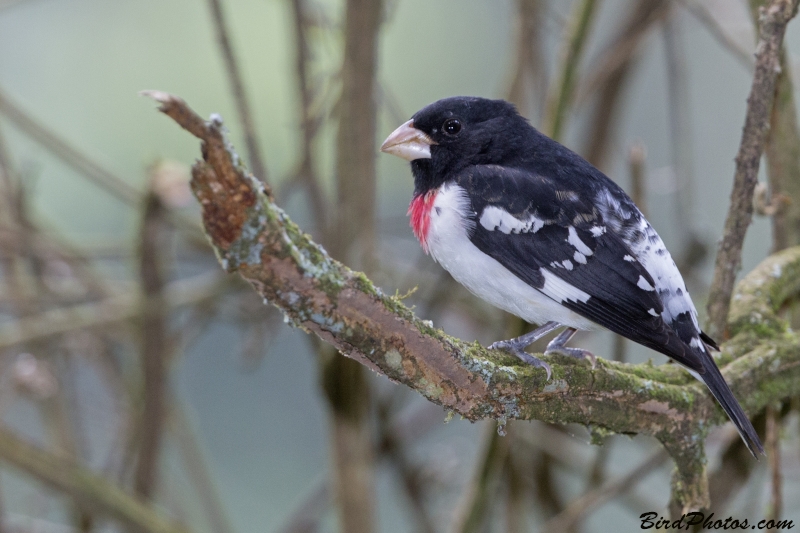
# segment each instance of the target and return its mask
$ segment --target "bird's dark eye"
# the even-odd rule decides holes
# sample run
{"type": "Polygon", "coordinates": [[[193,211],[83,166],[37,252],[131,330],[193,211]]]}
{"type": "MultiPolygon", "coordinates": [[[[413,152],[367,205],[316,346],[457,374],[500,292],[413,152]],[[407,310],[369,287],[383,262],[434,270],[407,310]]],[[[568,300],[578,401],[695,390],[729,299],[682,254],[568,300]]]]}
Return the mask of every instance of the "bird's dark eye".
{"type": "Polygon", "coordinates": [[[445,120],[442,126],[442,131],[449,135],[456,135],[461,131],[462,127],[460,120],[453,118],[445,120]]]}

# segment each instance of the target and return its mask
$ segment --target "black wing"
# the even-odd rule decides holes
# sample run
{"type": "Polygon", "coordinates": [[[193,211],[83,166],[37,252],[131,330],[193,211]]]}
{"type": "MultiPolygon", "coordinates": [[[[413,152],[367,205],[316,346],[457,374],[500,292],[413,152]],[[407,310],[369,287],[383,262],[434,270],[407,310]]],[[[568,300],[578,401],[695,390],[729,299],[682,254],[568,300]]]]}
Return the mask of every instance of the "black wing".
{"type": "Polygon", "coordinates": [[[691,369],[701,370],[701,363],[692,351],[661,318],[663,306],[651,275],[635,258],[623,240],[604,224],[602,217],[586,198],[594,195],[565,189],[561,180],[516,169],[489,165],[467,168],[454,179],[469,195],[475,223],[470,239],[482,252],[492,257],[524,281],[575,312],[608,329],[669,356],[691,369]],[[548,289],[543,271],[551,273],[571,286],[589,295],[588,299],[563,299],[548,289]]]}

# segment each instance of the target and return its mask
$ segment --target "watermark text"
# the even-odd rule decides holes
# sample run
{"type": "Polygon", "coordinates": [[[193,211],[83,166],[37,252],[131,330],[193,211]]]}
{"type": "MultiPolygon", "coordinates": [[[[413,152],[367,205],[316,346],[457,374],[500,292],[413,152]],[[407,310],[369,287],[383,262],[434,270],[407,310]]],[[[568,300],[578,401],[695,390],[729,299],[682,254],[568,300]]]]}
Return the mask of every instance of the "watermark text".
{"type": "Polygon", "coordinates": [[[700,511],[683,514],[680,518],[672,519],[660,516],[655,512],[647,512],[640,515],[641,529],[645,530],[654,528],[660,530],[689,530],[700,525],[703,530],[788,530],[795,528],[792,520],[782,520],[764,519],[752,522],[747,519],[737,519],[733,517],[717,518],[712,512],[707,516],[700,511]]]}

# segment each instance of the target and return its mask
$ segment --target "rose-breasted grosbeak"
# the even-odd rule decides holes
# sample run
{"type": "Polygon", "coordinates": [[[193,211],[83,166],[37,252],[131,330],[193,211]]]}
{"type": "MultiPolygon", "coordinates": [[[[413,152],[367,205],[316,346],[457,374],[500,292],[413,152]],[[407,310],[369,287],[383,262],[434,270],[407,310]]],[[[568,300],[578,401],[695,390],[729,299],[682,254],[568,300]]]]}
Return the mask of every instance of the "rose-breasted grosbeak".
{"type": "Polygon", "coordinates": [[[423,248],[475,296],[541,327],[519,338],[494,343],[490,348],[508,350],[526,362],[545,369],[550,377],[550,365],[524,351],[529,344],[558,328],[566,328],[550,342],[545,352],[595,359],[588,351],[565,346],[575,332],[599,325],[672,358],[705,383],[735,425],[753,455],[764,452],[756,432],[724,380],[708,350],[718,345],[699,328],[696,311],[681,275],[660,237],[621,187],[575,153],[536,130],[506,101],[467,97],[441,99],[418,112],[388,137],[380,149],[410,161],[416,187],[409,211],[412,227],[423,248]]]}

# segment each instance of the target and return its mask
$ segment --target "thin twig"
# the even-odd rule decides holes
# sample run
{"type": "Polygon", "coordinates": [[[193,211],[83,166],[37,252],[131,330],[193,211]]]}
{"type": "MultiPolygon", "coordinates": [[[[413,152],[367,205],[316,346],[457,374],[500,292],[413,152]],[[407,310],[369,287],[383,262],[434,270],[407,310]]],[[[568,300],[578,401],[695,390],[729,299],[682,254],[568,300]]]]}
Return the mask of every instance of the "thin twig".
{"type": "Polygon", "coordinates": [[[597,95],[586,136],[584,153],[590,162],[601,169],[605,167],[609,149],[612,144],[614,130],[623,93],[647,37],[660,21],[668,15],[670,3],[666,0],[640,0],[619,27],[611,45],[600,55],[600,59],[591,74],[587,76],[587,82],[582,84],[578,98],[579,102],[591,96],[597,95]]]}
{"type": "Polygon", "coordinates": [[[585,451],[579,442],[566,434],[560,426],[533,421],[526,424],[515,423],[507,428],[507,435],[509,451],[504,468],[506,495],[506,523],[508,533],[522,533],[531,530],[526,524],[526,519],[530,514],[532,501],[538,508],[538,515],[545,517],[554,515],[563,509],[564,500],[560,490],[562,485],[556,477],[559,468],[582,478],[585,474],[585,451]]]}
{"type": "Polygon", "coordinates": [[[328,475],[324,475],[313,483],[311,487],[291,514],[285,524],[280,527],[277,531],[280,533],[312,533],[318,531],[322,515],[330,506],[332,502],[332,493],[328,479],[328,475]]]}
{"type": "Polygon", "coordinates": [[[782,483],[782,468],[780,448],[780,412],[772,405],[768,405],[766,411],[766,432],[765,445],[769,462],[769,467],[771,475],[771,491],[769,515],[773,520],[779,520],[782,514],[783,508],[782,483]]]}
{"type": "Polygon", "coordinates": [[[208,0],[220,48],[228,75],[239,118],[242,124],[249,159],[254,175],[266,184],[269,180],[266,167],[262,159],[252,113],[246,94],[240,71],[229,36],[220,0],[208,0]]]}
{"type": "MultiPolygon", "coordinates": [[[[41,258],[42,261],[62,261],[68,264],[71,270],[70,274],[83,285],[76,298],[97,298],[107,296],[111,291],[106,282],[90,264],[86,253],[70,243],[53,228],[44,229],[37,225],[31,225],[25,229],[16,224],[10,227],[4,224],[0,229],[0,259],[16,258],[23,255],[21,251],[28,247],[29,252],[41,258]]],[[[4,207],[2,211],[6,214],[17,211],[17,202],[13,202],[15,207],[4,207]]],[[[10,201],[15,199],[12,194],[2,196],[10,201]]]]}
{"type": "MultiPolygon", "coordinates": [[[[13,227],[20,237],[8,250],[9,254],[3,260],[4,273],[3,278],[13,299],[13,315],[23,317],[35,312],[46,304],[49,294],[44,278],[43,264],[46,258],[37,253],[29,237],[35,230],[29,215],[29,207],[22,182],[13,170],[3,137],[0,134],[0,192],[4,193],[2,199],[5,205],[1,211],[4,217],[3,223],[13,227]]],[[[43,422],[51,440],[63,455],[76,460],[80,455],[77,430],[74,426],[78,418],[69,414],[74,406],[74,383],[70,378],[69,363],[59,351],[51,360],[62,365],[60,386],[54,387],[52,393],[42,398],[37,404],[41,411],[43,422]]],[[[92,515],[76,501],[70,512],[73,522],[80,532],[88,530],[94,521],[92,515]]]]}
{"type": "Polygon", "coordinates": [[[760,159],[764,148],[774,96],[777,76],[779,71],[779,55],[787,24],[796,15],[798,0],[772,0],[763,10],[760,17],[760,34],[756,54],[755,72],[748,102],[746,117],[739,151],[736,157],[736,168],[730,206],[726,220],[724,233],[716,260],[714,276],[710,289],[707,307],[708,311],[709,333],[713,338],[722,339],[726,338],[726,326],[735,279],[741,265],[741,251],[745,235],[753,215],[753,192],[757,182],[760,159]]]}
{"type": "Polygon", "coordinates": [[[708,10],[704,4],[695,0],[678,0],[678,4],[682,6],[700,22],[704,25],[712,37],[725,49],[731,53],[739,63],[745,67],[751,73],[754,67],[754,60],[751,52],[743,47],[730,36],[708,10]]]}
{"type": "Polygon", "coordinates": [[[646,216],[648,215],[647,188],[645,173],[646,149],[644,145],[640,142],[635,142],[630,146],[628,159],[631,183],[631,197],[634,202],[642,213],[646,216]]]}
{"type": "Polygon", "coordinates": [[[560,72],[556,78],[554,86],[548,92],[548,100],[544,124],[544,130],[552,139],[560,140],[562,136],[565,118],[573,98],[578,68],[588,36],[596,3],[596,0],[580,0],[575,3],[575,7],[566,32],[566,41],[562,61],[560,61],[560,72]]]}
{"type": "Polygon", "coordinates": [[[690,114],[690,98],[686,59],[687,55],[682,46],[684,42],[680,18],[675,15],[666,18],[662,26],[667,69],[671,153],[677,185],[676,201],[673,210],[673,221],[677,234],[689,236],[694,232],[693,218],[694,214],[694,160],[690,114]]]}
{"type": "Polygon", "coordinates": [[[27,2],[30,0],[2,0],[4,1],[0,1],[0,10],[4,10],[27,2]]]}
{"type": "Polygon", "coordinates": [[[771,202],[775,209],[772,216],[773,230],[773,251],[800,244],[800,182],[797,178],[800,174],[800,131],[797,118],[797,108],[794,97],[794,91],[788,54],[784,45],[780,55],[780,72],[777,82],[775,102],[773,106],[765,151],[771,202]]]}
{"type": "MultiPolygon", "coordinates": [[[[52,359],[52,363],[61,364],[57,373],[59,386],[55,388],[55,395],[40,402],[40,406],[45,424],[51,435],[50,441],[54,443],[59,453],[73,461],[78,462],[84,454],[81,453],[78,417],[72,413],[76,410],[77,402],[74,396],[75,385],[70,366],[70,360],[61,354],[58,359],[52,359]]],[[[91,531],[95,518],[81,502],[76,501],[71,513],[72,520],[78,530],[82,532],[91,531]]]]}
{"type": "MultiPolygon", "coordinates": [[[[104,168],[61,137],[34,119],[0,90],[0,114],[4,116],[18,128],[66,164],[88,179],[99,187],[127,205],[136,207],[140,205],[143,197],[142,193],[116,174],[104,168]]],[[[178,228],[184,230],[194,244],[199,242],[198,227],[179,212],[171,212],[170,221],[178,228]]]]}
{"type": "MultiPolygon", "coordinates": [[[[333,496],[329,479],[330,474],[325,474],[312,483],[309,489],[281,528],[277,529],[281,533],[310,533],[318,530],[323,513],[332,505],[333,496]]],[[[410,443],[419,439],[441,423],[441,411],[429,404],[424,404],[415,408],[409,413],[402,413],[381,428],[385,434],[379,441],[384,440],[388,436],[401,450],[407,448],[410,443]]],[[[386,453],[386,449],[379,446],[380,458],[392,460],[386,453]]]]}
{"type": "Polygon", "coordinates": [[[454,521],[456,525],[453,530],[456,533],[476,533],[482,531],[488,517],[491,504],[497,493],[496,486],[508,453],[508,444],[506,439],[498,433],[498,429],[492,421],[485,425],[483,452],[477,465],[473,480],[467,484],[460,507],[461,511],[454,521]]]}
{"type": "MultiPolygon", "coordinates": [[[[80,329],[104,327],[138,317],[141,313],[139,291],[133,291],[113,296],[100,301],[48,310],[38,314],[0,325],[0,350],[23,343],[42,339],[80,329]]],[[[165,290],[165,307],[169,309],[190,305],[216,296],[227,281],[218,274],[205,274],[191,278],[170,283],[165,290]]]]}
{"type": "Polygon", "coordinates": [[[0,240],[0,248],[3,252],[0,262],[3,274],[2,278],[14,313],[17,317],[28,313],[29,301],[26,297],[25,284],[20,282],[21,261],[24,254],[18,253],[31,245],[24,237],[29,232],[21,225],[19,209],[21,202],[18,197],[22,194],[20,182],[13,170],[2,131],[0,131],[0,223],[6,227],[13,228],[14,233],[21,238],[11,240],[4,239],[0,240]]]}
{"type": "Polygon", "coordinates": [[[166,208],[157,194],[152,190],[146,197],[139,241],[139,272],[142,300],[142,315],[140,325],[141,359],[143,379],[141,393],[143,405],[137,431],[138,453],[133,486],[136,494],[146,499],[151,499],[156,489],[158,467],[164,423],[167,412],[166,403],[166,369],[167,345],[166,316],[164,296],[164,260],[161,256],[165,237],[165,224],[166,208]]]}
{"type": "Polygon", "coordinates": [[[515,449],[516,435],[515,427],[508,427],[508,438],[512,441],[508,444],[510,452],[507,456],[504,471],[506,482],[506,519],[507,525],[506,529],[507,533],[522,533],[528,530],[526,526],[527,506],[525,499],[526,493],[524,479],[517,461],[518,456],[515,449]]]}
{"type": "Polygon", "coordinates": [[[571,502],[565,510],[545,523],[541,530],[547,532],[563,532],[576,526],[590,513],[600,506],[623,494],[632,489],[647,476],[669,459],[669,455],[662,449],[656,452],[623,477],[608,481],[571,502]]]}
{"type": "Polygon", "coordinates": [[[169,522],[152,508],[127,494],[114,484],[67,459],[41,449],[29,442],[21,439],[4,427],[0,427],[0,459],[54,488],[65,493],[76,501],[103,514],[129,525],[135,526],[151,533],[180,533],[186,530],[169,522]]]}
{"type": "Polygon", "coordinates": [[[295,64],[296,78],[300,94],[301,127],[302,137],[300,163],[296,172],[297,179],[306,186],[311,207],[314,224],[323,241],[327,241],[328,222],[328,208],[325,197],[316,168],[316,159],[313,145],[319,130],[318,123],[313,114],[314,96],[310,74],[311,50],[309,41],[308,28],[311,19],[306,12],[307,8],[306,0],[291,0],[293,11],[293,18],[295,29],[295,64]]]}
{"type": "Polygon", "coordinates": [[[390,424],[391,413],[387,402],[379,402],[378,410],[382,439],[378,449],[382,456],[390,461],[400,476],[413,513],[413,517],[416,524],[416,531],[423,533],[434,533],[436,530],[427,509],[428,500],[425,493],[419,470],[410,461],[401,432],[396,429],[397,424],[390,424]]]}
{"type": "Polygon", "coordinates": [[[234,531],[216,488],[214,479],[210,472],[202,450],[185,411],[174,397],[169,400],[169,423],[166,427],[174,437],[180,451],[181,459],[184,463],[184,467],[193,488],[197,492],[204,511],[207,516],[211,530],[215,533],[229,533],[234,531]]]}
{"type": "Polygon", "coordinates": [[[139,205],[142,194],[120,177],[93,161],[76,148],[31,117],[7,96],[4,92],[0,91],[0,112],[20,129],[59,158],[65,163],[85,176],[97,185],[120,200],[130,205],[139,205]]]}
{"type": "Polygon", "coordinates": [[[542,96],[546,96],[546,82],[544,64],[542,56],[542,25],[541,12],[546,8],[540,0],[516,0],[516,6],[517,16],[515,65],[512,79],[507,92],[507,99],[516,105],[522,115],[532,119],[535,111],[541,113],[544,100],[542,96]]]}

